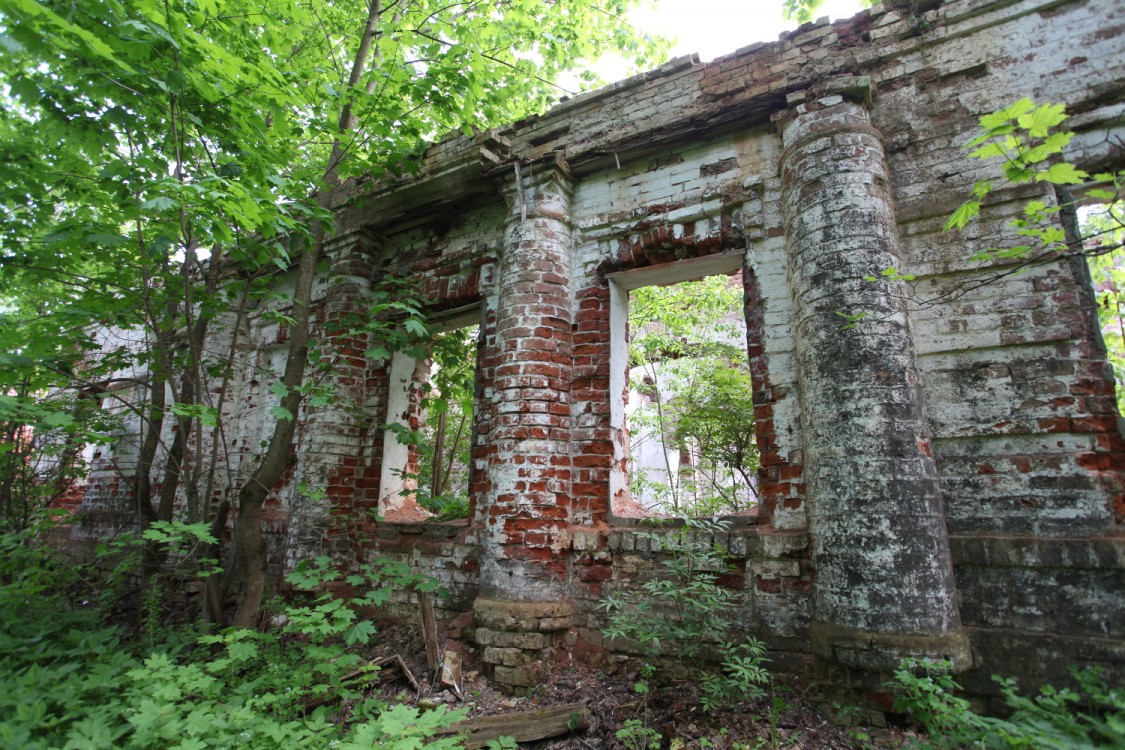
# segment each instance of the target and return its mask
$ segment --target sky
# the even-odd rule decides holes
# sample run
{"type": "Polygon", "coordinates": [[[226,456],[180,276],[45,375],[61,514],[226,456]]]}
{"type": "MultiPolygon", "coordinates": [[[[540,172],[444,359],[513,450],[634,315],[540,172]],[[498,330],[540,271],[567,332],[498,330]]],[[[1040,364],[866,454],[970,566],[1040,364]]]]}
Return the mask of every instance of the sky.
{"type": "MultiPolygon", "coordinates": [[[[629,14],[629,22],[643,31],[676,39],[668,56],[672,58],[696,52],[704,62],[729,53],[758,41],[776,41],[780,32],[796,28],[797,22],[782,20],[782,0],[646,0],[629,14]]],[[[851,17],[860,10],[859,0],[828,0],[817,13],[818,17],[827,15],[834,20],[851,17]]],[[[626,77],[629,71],[623,61],[606,59],[597,67],[605,81],[615,81],[626,77]]]]}

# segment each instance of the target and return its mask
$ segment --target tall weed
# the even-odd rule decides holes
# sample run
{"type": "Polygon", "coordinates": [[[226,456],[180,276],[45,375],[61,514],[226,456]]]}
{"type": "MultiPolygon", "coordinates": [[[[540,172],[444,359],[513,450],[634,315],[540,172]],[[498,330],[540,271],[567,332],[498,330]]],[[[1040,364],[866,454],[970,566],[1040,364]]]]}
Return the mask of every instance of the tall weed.
{"type": "Polygon", "coordinates": [[[1099,668],[1071,669],[1080,690],[1043,685],[1037,695],[1022,695],[1013,680],[994,676],[1012,713],[1008,718],[985,717],[972,711],[969,702],[957,694],[961,689],[951,674],[951,665],[947,662],[923,660],[904,660],[895,672],[895,680],[889,684],[895,695],[895,709],[909,714],[924,727],[929,736],[918,745],[927,748],[984,748],[988,750],[1026,749],[1059,750],[1085,750],[1089,748],[1125,748],[1125,690],[1107,685],[1099,668]]]}

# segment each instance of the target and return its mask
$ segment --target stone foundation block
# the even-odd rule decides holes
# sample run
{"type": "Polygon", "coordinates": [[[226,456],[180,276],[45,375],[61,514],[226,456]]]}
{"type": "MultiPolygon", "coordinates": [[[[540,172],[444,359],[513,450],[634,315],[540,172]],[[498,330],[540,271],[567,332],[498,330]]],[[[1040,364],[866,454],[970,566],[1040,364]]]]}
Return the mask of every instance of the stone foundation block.
{"type": "Polygon", "coordinates": [[[511,632],[499,631],[488,628],[478,627],[476,631],[476,641],[483,646],[493,646],[503,648],[509,648],[538,650],[546,648],[549,644],[548,636],[537,632],[511,632]]]}
{"type": "Polygon", "coordinates": [[[566,630],[572,625],[573,618],[569,616],[565,617],[547,618],[540,619],[537,624],[539,632],[556,632],[566,630]]]}
{"type": "Polygon", "coordinates": [[[494,676],[495,681],[504,685],[519,688],[528,688],[537,685],[541,678],[541,668],[528,666],[520,667],[497,666],[495,667],[494,676]]]}
{"type": "Polygon", "coordinates": [[[518,648],[486,647],[483,653],[483,661],[494,665],[508,667],[523,667],[535,662],[534,656],[518,648]]]}
{"type": "Polygon", "coordinates": [[[478,598],[473,606],[475,620],[483,627],[500,631],[519,631],[532,632],[540,630],[548,631],[566,629],[574,613],[574,605],[569,602],[515,602],[478,598]],[[540,621],[549,621],[549,627],[543,628],[540,621]],[[567,625],[555,626],[563,621],[567,621],[567,625]]]}

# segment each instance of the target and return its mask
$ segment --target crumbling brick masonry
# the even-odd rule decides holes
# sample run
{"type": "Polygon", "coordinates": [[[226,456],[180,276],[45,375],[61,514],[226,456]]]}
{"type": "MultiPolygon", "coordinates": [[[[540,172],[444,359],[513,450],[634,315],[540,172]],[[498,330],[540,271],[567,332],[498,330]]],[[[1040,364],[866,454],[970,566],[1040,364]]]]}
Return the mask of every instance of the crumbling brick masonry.
{"type": "MultiPolygon", "coordinates": [[[[1117,0],[951,0],[916,12],[889,4],[837,23],[807,24],[773,44],[755,44],[705,65],[687,56],[494,132],[448,138],[427,150],[419,174],[392,182],[357,181],[338,194],[331,267],[319,287],[321,336],[333,337],[332,321],[362,308],[375,280],[391,273],[418,279],[436,317],[479,322],[469,519],[434,523],[389,485],[410,452],[389,443],[385,423],[412,418],[408,384],[419,363],[365,358],[366,341],[337,339],[336,402],[303,412],[292,470],[270,510],[274,575],[305,555],[329,550],[350,560],[393,555],[437,576],[453,592],[444,609],[475,614],[475,642],[494,679],[518,688],[535,684],[538,658],[555,649],[594,659],[604,653],[596,602],[644,573],[654,556],[629,513],[623,318],[630,288],[741,270],[760,459],[758,514],[735,519],[722,541],[734,555],[735,570],[722,580],[738,592],[741,631],[765,639],[783,669],[839,677],[885,670],[907,654],[951,658],[974,690],[988,692],[991,673],[1058,679],[1067,664],[1100,663],[1125,679],[1125,493],[1121,426],[1083,262],[1053,262],[974,286],[989,270],[968,259],[982,248],[1012,244],[1006,221],[1032,195],[1057,201],[1045,185],[999,192],[978,221],[962,232],[943,232],[945,219],[992,166],[968,159],[963,147],[980,116],[1022,97],[1066,103],[1077,136],[1067,157],[1091,171],[1123,165],[1116,138],[1125,132],[1125,6],[1117,0]],[[891,266],[918,275],[910,290],[902,280],[864,281],[891,266]]],[[[263,370],[284,346],[284,330],[263,321],[240,331],[239,368],[224,415],[240,427],[230,460],[251,464],[272,404],[263,370]]],[[[113,502],[94,476],[87,503],[103,510],[113,502]]]]}

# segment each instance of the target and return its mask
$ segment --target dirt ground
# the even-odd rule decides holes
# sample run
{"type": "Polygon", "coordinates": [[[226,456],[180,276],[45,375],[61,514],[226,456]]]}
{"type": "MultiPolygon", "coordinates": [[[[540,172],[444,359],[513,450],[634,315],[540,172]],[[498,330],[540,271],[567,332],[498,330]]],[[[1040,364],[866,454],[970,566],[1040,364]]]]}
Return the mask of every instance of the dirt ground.
{"type": "Polygon", "coordinates": [[[405,661],[420,685],[417,693],[395,668],[385,678],[380,689],[386,700],[429,707],[441,704],[467,709],[470,717],[493,716],[584,702],[590,714],[587,727],[557,737],[519,745],[537,750],[689,750],[694,748],[720,750],[755,750],[762,747],[822,750],[907,747],[913,733],[899,729],[839,726],[803,697],[798,689],[779,685],[777,710],[769,697],[742,703],[723,711],[705,711],[699,704],[697,686],[689,680],[665,685],[652,679],[650,693],[643,697],[634,688],[638,677],[636,664],[626,662],[599,670],[580,663],[555,662],[542,685],[521,697],[501,693],[480,674],[474,650],[463,644],[445,641],[443,647],[456,649],[462,656],[461,698],[426,669],[425,647],[419,626],[400,623],[382,623],[373,645],[372,657],[398,655],[405,661]],[[633,719],[660,734],[659,745],[644,744],[617,734],[633,719]]]}

